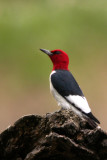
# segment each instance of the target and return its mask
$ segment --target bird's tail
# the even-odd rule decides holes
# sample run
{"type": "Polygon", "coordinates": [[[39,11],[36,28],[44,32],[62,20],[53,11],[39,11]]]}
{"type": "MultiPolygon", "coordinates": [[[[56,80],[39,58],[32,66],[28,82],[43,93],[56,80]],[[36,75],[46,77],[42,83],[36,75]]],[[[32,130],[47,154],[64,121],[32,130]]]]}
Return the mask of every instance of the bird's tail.
{"type": "Polygon", "coordinates": [[[93,127],[91,128],[95,128],[98,127],[100,123],[98,119],[90,112],[90,114],[89,112],[86,116],[85,114],[85,119],[87,119],[88,123],[93,127]]]}
{"type": "Polygon", "coordinates": [[[97,123],[93,120],[88,117],[86,117],[87,120],[89,124],[93,129],[97,127],[98,125],[98,123],[97,123]]]}

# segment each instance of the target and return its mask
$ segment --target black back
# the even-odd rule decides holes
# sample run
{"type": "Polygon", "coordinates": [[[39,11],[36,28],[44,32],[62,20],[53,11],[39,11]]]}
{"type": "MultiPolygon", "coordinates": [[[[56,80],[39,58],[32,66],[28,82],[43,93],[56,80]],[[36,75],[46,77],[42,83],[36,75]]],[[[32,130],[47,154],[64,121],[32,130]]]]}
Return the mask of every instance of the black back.
{"type": "Polygon", "coordinates": [[[71,73],[69,71],[65,70],[54,70],[57,72],[51,75],[51,81],[53,85],[53,86],[57,91],[58,93],[64,97],[67,96],[71,95],[75,95],[84,96],[78,84],[71,73]]]}

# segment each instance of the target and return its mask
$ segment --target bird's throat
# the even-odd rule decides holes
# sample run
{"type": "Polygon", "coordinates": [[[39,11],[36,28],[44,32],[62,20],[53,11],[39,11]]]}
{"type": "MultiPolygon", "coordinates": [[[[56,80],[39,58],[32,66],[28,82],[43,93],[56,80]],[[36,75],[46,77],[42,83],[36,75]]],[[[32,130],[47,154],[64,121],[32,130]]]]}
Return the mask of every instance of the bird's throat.
{"type": "Polygon", "coordinates": [[[60,62],[59,64],[55,64],[53,65],[53,69],[51,70],[69,70],[68,67],[68,65],[63,63],[61,64],[60,62]]]}

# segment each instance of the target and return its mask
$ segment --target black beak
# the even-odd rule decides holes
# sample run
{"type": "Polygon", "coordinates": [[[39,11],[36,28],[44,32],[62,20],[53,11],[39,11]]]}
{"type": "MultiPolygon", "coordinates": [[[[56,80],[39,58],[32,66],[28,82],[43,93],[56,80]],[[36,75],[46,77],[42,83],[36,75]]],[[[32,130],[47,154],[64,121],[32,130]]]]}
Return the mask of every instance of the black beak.
{"type": "Polygon", "coordinates": [[[40,49],[40,50],[50,56],[51,55],[54,53],[51,53],[51,51],[44,49],[40,49]]]}

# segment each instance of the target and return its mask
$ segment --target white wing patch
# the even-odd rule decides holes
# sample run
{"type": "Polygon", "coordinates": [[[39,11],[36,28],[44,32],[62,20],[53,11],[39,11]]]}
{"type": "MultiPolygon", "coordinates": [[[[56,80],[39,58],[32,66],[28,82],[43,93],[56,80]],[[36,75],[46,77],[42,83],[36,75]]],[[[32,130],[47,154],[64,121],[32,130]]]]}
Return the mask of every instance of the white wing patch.
{"type": "Polygon", "coordinates": [[[50,83],[50,90],[52,94],[58,103],[58,105],[62,107],[63,108],[67,109],[71,109],[77,114],[81,116],[82,115],[81,111],[78,110],[77,108],[78,108],[87,114],[87,113],[91,112],[91,110],[85,97],[82,97],[78,95],[70,95],[65,97],[65,98],[60,95],[53,86],[51,82],[51,75],[56,73],[56,71],[52,71],[50,75],[50,79],[49,77],[50,83]],[[75,107],[72,105],[74,102],[75,107]]]}
{"type": "Polygon", "coordinates": [[[66,99],[72,104],[73,102],[75,106],[80,109],[84,112],[87,113],[91,112],[91,110],[85,97],[83,97],[76,95],[68,95],[70,96],[66,96],[66,99]]]}

